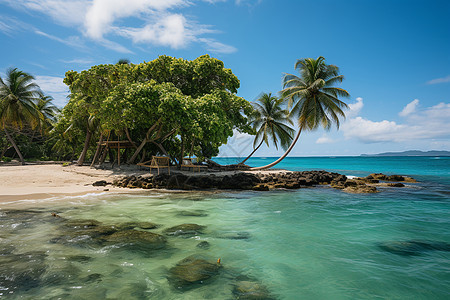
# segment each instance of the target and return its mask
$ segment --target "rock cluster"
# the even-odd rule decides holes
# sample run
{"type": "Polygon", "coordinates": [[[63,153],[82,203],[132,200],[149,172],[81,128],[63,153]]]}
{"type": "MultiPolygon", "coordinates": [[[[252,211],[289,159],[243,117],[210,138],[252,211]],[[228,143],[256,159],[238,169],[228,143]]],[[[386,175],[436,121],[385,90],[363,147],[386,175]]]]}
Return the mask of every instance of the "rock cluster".
{"type": "Polygon", "coordinates": [[[268,190],[276,188],[296,189],[304,187],[322,184],[329,184],[339,177],[344,180],[345,176],[335,173],[324,171],[305,171],[303,172],[288,172],[270,173],[266,174],[262,173],[252,173],[238,172],[231,175],[187,175],[179,173],[167,174],[162,174],[155,176],[127,176],[113,181],[113,185],[130,188],[142,188],[146,189],[157,188],[191,190],[198,189],[222,189],[245,190],[268,190]]]}

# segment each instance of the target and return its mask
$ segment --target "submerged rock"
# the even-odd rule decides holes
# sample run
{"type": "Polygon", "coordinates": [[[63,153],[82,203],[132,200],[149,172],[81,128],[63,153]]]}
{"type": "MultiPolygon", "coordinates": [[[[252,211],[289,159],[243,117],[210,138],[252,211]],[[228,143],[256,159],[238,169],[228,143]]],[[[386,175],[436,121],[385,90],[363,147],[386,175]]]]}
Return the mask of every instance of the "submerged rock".
{"type": "Polygon", "coordinates": [[[158,225],[152,222],[126,222],[115,226],[120,230],[124,230],[137,228],[144,229],[154,229],[158,227],[158,225]]]}
{"type": "Polygon", "coordinates": [[[378,192],[376,188],[377,187],[369,186],[365,185],[348,186],[343,189],[344,192],[353,193],[358,193],[356,194],[365,193],[376,193],[378,192]]]}
{"type": "Polygon", "coordinates": [[[184,259],[177,263],[177,265],[169,270],[169,275],[168,279],[170,284],[174,287],[178,289],[189,288],[194,287],[199,284],[203,284],[208,280],[217,275],[221,266],[218,262],[213,262],[200,256],[192,255],[184,259]]]}
{"type": "Polygon", "coordinates": [[[95,227],[101,225],[101,222],[95,220],[89,219],[74,219],[72,220],[68,220],[64,225],[67,227],[74,229],[87,229],[95,227]]]}
{"type": "Polygon", "coordinates": [[[68,261],[75,262],[86,263],[92,261],[93,259],[92,257],[83,255],[71,255],[66,258],[68,261]]]}
{"type": "Polygon", "coordinates": [[[199,243],[195,246],[198,248],[206,250],[210,248],[210,243],[206,241],[203,241],[199,243]]]}
{"type": "Polygon", "coordinates": [[[42,251],[33,251],[28,253],[7,255],[0,257],[0,291],[4,291],[5,294],[20,291],[25,291],[39,286],[41,282],[41,276],[47,268],[47,264],[45,262],[47,255],[42,251]]]}
{"type": "Polygon", "coordinates": [[[242,280],[244,281],[238,281],[234,284],[233,293],[237,299],[266,300],[273,300],[274,298],[270,296],[270,294],[266,287],[255,281],[242,280]]]}
{"type": "Polygon", "coordinates": [[[385,251],[395,254],[405,256],[418,256],[423,254],[429,251],[450,251],[450,244],[445,242],[433,241],[424,241],[413,240],[409,241],[397,241],[385,242],[378,245],[379,248],[385,251]]]}
{"type": "Polygon", "coordinates": [[[120,244],[128,248],[145,251],[150,250],[160,249],[165,247],[167,242],[166,238],[163,236],[155,233],[143,231],[135,230],[124,230],[115,233],[104,238],[108,244],[120,244]]]}
{"type": "Polygon", "coordinates": [[[177,214],[180,216],[184,216],[199,217],[205,217],[209,215],[203,210],[198,210],[196,211],[181,211],[177,214]]]}
{"type": "Polygon", "coordinates": [[[205,226],[200,225],[196,224],[182,224],[164,230],[163,232],[167,235],[172,236],[184,236],[186,237],[195,236],[203,233],[205,226]]]}
{"type": "Polygon", "coordinates": [[[225,239],[240,240],[249,239],[251,236],[249,232],[226,232],[224,233],[218,234],[217,238],[225,239]]]}

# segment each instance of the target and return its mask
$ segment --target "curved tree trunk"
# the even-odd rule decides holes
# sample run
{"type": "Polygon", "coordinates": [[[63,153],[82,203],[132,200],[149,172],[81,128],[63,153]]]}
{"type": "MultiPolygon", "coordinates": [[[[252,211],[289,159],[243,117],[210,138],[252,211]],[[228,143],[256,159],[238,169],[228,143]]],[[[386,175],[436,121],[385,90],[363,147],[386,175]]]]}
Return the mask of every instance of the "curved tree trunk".
{"type": "Polygon", "coordinates": [[[84,147],[77,162],[78,167],[79,166],[82,166],[86,156],[89,146],[92,135],[92,132],[88,129],[87,129],[85,142],[84,147]]]}
{"type": "Polygon", "coordinates": [[[156,127],[161,121],[162,119],[160,118],[157,122],[150,127],[145,136],[143,141],[141,143],[137,148],[132,156],[127,162],[129,164],[133,163],[141,151],[149,140],[149,136],[150,134],[156,127]]]}
{"type": "Polygon", "coordinates": [[[274,166],[283,160],[290,152],[293,148],[297,141],[302,131],[302,127],[301,129],[300,127],[296,137],[295,138],[292,143],[284,154],[278,159],[270,164],[266,165],[266,166],[250,168],[250,170],[261,170],[268,169],[274,166]]]}
{"type": "Polygon", "coordinates": [[[18,147],[13,139],[5,127],[4,130],[7,137],[7,138],[14,148],[19,157],[20,160],[22,165],[25,165],[25,162],[23,157],[18,147]]]}
{"type": "Polygon", "coordinates": [[[238,164],[243,164],[258,150],[263,143],[264,141],[264,139],[262,139],[259,145],[252,151],[248,157],[238,164]]]}
{"type": "Polygon", "coordinates": [[[103,142],[103,133],[101,133],[98,143],[97,148],[91,163],[90,167],[92,168],[95,164],[97,160],[99,155],[100,155],[100,151],[102,146],[101,145],[103,142]]]}

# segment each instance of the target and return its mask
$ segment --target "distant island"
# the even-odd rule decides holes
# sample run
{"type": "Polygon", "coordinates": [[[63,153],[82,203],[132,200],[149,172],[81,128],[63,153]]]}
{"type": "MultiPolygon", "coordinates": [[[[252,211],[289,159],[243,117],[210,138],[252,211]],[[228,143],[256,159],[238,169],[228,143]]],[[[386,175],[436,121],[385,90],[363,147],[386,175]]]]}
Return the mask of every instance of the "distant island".
{"type": "Polygon", "coordinates": [[[409,150],[410,151],[396,152],[388,152],[376,154],[361,154],[361,156],[450,156],[450,151],[441,151],[433,150],[429,151],[409,150]]]}

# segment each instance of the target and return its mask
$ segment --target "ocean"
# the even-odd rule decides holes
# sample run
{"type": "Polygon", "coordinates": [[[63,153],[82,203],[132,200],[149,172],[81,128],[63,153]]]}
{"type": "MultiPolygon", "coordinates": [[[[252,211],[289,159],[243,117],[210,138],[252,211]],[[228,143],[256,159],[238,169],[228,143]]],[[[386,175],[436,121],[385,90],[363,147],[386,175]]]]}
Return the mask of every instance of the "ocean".
{"type": "MultiPolygon", "coordinates": [[[[178,192],[146,191],[140,193],[111,195],[103,194],[20,202],[20,211],[12,203],[0,206],[0,299],[13,299],[450,299],[450,157],[289,157],[275,167],[294,171],[311,170],[327,170],[351,176],[366,176],[371,173],[408,175],[420,181],[401,188],[380,188],[377,194],[350,194],[325,186],[295,190],[178,192]],[[72,220],[95,220],[104,225],[120,226],[132,222],[152,222],[159,226],[153,229],[135,228],[136,230],[166,235],[168,244],[159,249],[145,250],[127,245],[106,243],[97,236],[79,233],[64,222],[64,218],[72,220]],[[214,263],[220,258],[220,269],[200,284],[182,285],[172,283],[176,267],[185,257],[196,257],[214,263]],[[185,223],[205,226],[200,231],[184,235],[167,235],[167,228],[185,223]],[[62,217],[51,217],[51,211],[62,217]]],[[[252,166],[260,166],[271,162],[273,158],[251,158],[247,163],[252,166]]],[[[222,164],[239,162],[237,158],[216,158],[222,164]]]]}

